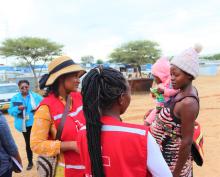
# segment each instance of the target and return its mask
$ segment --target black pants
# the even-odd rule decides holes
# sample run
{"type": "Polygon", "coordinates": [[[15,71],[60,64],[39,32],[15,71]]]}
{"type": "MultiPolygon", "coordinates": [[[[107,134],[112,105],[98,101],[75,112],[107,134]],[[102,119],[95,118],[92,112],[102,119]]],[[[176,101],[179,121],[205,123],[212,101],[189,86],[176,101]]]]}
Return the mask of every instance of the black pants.
{"type": "Polygon", "coordinates": [[[23,135],[25,140],[26,146],[26,150],[28,161],[28,162],[32,164],[33,163],[32,158],[33,160],[33,155],[32,151],[30,147],[30,138],[31,128],[33,127],[26,127],[26,130],[28,131],[24,132],[23,131],[23,135]]]}
{"type": "Polygon", "coordinates": [[[12,170],[10,169],[2,175],[0,177],[12,177],[12,170]]]}

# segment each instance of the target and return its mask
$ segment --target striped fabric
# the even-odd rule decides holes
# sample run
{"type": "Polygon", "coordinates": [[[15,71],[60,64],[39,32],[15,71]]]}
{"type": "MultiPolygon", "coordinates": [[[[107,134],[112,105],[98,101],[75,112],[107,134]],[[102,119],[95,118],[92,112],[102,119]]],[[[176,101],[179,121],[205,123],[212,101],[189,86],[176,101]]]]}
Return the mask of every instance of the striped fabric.
{"type": "MultiPolygon", "coordinates": [[[[174,171],[178,157],[180,147],[181,143],[181,124],[180,120],[175,117],[172,117],[170,113],[171,107],[169,106],[173,104],[172,103],[170,104],[165,105],[165,106],[156,117],[150,128],[150,130],[153,136],[156,140],[160,147],[163,155],[166,161],[172,172],[174,171]]],[[[192,167],[192,156],[190,155],[187,160],[182,170],[181,175],[180,177],[191,177],[193,176],[192,167]]]]}

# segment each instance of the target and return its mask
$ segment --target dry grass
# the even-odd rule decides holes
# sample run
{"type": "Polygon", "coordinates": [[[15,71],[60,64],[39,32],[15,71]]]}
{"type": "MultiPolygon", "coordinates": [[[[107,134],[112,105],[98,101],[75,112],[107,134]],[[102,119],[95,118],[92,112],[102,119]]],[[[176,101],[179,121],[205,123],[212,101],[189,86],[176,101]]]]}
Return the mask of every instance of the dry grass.
{"type": "MultiPolygon", "coordinates": [[[[194,173],[196,177],[216,177],[220,176],[220,169],[218,163],[220,163],[220,73],[218,76],[212,77],[200,77],[195,81],[194,85],[198,88],[201,100],[201,105],[200,114],[198,120],[201,124],[204,134],[205,142],[204,146],[205,154],[205,162],[202,168],[195,165],[194,169],[194,173]]],[[[132,101],[130,107],[126,113],[123,117],[124,121],[136,123],[141,124],[143,123],[143,116],[145,112],[149,109],[155,107],[150,96],[143,94],[137,95],[132,96],[132,101]]],[[[23,160],[24,167],[26,167],[27,163],[26,157],[25,148],[23,137],[20,133],[16,132],[13,126],[13,119],[8,117],[8,119],[13,135],[14,136],[23,160]]],[[[20,174],[14,174],[13,177],[37,177],[36,168],[32,168],[34,169],[30,171],[25,171],[20,174]]]]}

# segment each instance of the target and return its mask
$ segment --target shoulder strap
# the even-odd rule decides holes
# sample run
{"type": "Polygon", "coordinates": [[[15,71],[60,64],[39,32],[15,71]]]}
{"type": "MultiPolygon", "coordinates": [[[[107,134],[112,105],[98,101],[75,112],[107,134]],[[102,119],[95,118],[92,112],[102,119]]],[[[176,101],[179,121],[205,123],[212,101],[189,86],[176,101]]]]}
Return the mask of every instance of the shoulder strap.
{"type": "Polygon", "coordinates": [[[198,104],[200,108],[200,104],[199,99],[197,96],[193,95],[188,95],[184,96],[176,100],[174,99],[173,103],[170,108],[170,112],[172,117],[178,121],[179,121],[174,114],[174,113],[173,110],[174,112],[174,108],[176,104],[176,103],[180,102],[184,99],[188,97],[194,98],[198,103],[198,104]]]}
{"type": "Polygon", "coordinates": [[[175,103],[180,102],[184,99],[188,97],[190,97],[196,99],[196,100],[199,104],[199,98],[197,96],[193,95],[186,95],[188,96],[184,96],[176,100],[175,99],[175,103]]]}
{"type": "Polygon", "coordinates": [[[188,97],[190,97],[196,99],[196,100],[198,103],[199,105],[198,89],[197,91],[196,87],[192,87],[195,89],[196,95],[192,94],[186,95],[176,100],[174,99],[175,104],[176,103],[179,102],[188,97]]]}
{"type": "Polygon", "coordinates": [[[65,107],[61,120],[61,122],[60,122],[58,127],[56,136],[55,140],[60,140],[61,138],[62,133],[64,126],[67,116],[68,112],[69,112],[70,100],[70,96],[69,94],[67,98],[67,102],[65,106],[65,107]]]}

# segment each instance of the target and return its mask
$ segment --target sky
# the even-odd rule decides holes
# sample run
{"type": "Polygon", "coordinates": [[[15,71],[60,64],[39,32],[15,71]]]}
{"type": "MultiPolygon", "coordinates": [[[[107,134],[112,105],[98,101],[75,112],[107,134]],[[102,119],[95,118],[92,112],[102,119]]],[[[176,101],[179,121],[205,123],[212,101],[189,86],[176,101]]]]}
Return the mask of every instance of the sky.
{"type": "MultiPolygon", "coordinates": [[[[92,55],[97,59],[107,60],[114,48],[119,47],[124,43],[134,40],[151,40],[159,43],[163,55],[168,56],[175,55],[192,46],[196,43],[200,43],[203,47],[202,55],[207,55],[216,53],[220,53],[220,1],[218,0],[130,0],[18,0],[0,0],[0,42],[7,38],[14,38],[26,36],[46,38],[50,40],[64,45],[64,53],[72,58],[79,63],[81,56],[92,55]]],[[[3,63],[3,58],[0,62],[3,63]]]]}

